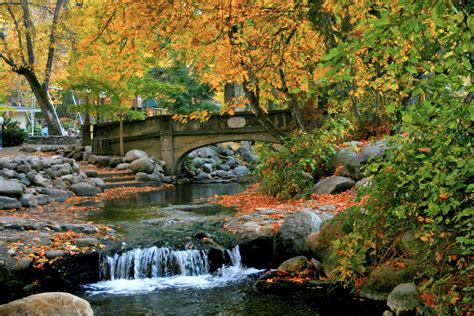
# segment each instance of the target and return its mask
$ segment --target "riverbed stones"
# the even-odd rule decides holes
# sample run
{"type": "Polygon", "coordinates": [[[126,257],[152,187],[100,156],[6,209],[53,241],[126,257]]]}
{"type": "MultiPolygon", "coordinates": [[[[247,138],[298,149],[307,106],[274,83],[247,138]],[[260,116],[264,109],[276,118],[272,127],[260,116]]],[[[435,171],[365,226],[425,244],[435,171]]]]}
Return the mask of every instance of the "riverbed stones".
{"type": "Polygon", "coordinates": [[[321,180],[313,187],[312,192],[318,194],[337,194],[348,190],[354,186],[355,182],[351,179],[345,177],[337,176],[331,176],[321,180]]]}
{"type": "Polygon", "coordinates": [[[94,196],[100,193],[100,189],[88,183],[83,182],[71,185],[71,190],[78,196],[94,196]]]}
{"type": "Polygon", "coordinates": [[[110,164],[109,164],[111,168],[114,168],[118,166],[119,164],[123,163],[123,158],[121,157],[111,157],[110,164]]]}
{"type": "Polygon", "coordinates": [[[419,294],[416,285],[413,283],[404,283],[398,285],[392,290],[388,296],[387,300],[387,304],[393,312],[397,315],[407,312],[414,311],[420,304],[419,294]]]}
{"type": "Polygon", "coordinates": [[[322,222],[321,218],[314,212],[307,210],[296,212],[289,214],[283,222],[277,235],[277,239],[279,246],[279,252],[288,255],[294,255],[307,253],[309,250],[307,239],[308,235],[320,230],[322,222]]]}
{"type": "Polygon", "coordinates": [[[310,265],[306,257],[304,256],[298,256],[285,260],[278,268],[278,270],[281,270],[290,273],[297,273],[302,272],[309,267],[310,267],[310,265]]]}
{"type": "Polygon", "coordinates": [[[94,314],[90,305],[87,301],[83,299],[68,293],[56,292],[52,292],[48,293],[44,293],[32,295],[0,306],[0,315],[23,315],[40,316],[44,315],[67,316],[93,316],[94,314]]]}
{"type": "Polygon", "coordinates": [[[2,196],[15,197],[19,197],[23,194],[24,190],[24,187],[19,183],[15,181],[6,180],[0,178],[0,195],[2,196]]]}
{"type": "Polygon", "coordinates": [[[141,150],[135,149],[133,150],[131,150],[126,153],[124,158],[123,161],[127,163],[130,163],[138,159],[143,158],[147,158],[149,157],[147,153],[141,150]]]}
{"type": "Polygon", "coordinates": [[[0,209],[16,209],[21,208],[22,205],[21,202],[14,198],[4,196],[0,196],[0,209]]]}
{"type": "Polygon", "coordinates": [[[131,162],[129,167],[132,171],[132,172],[136,173],[140,172],[149,173],[153,172],[154,166],[154,165],[151,159],[147,157],[142,157],[131,162]]]}

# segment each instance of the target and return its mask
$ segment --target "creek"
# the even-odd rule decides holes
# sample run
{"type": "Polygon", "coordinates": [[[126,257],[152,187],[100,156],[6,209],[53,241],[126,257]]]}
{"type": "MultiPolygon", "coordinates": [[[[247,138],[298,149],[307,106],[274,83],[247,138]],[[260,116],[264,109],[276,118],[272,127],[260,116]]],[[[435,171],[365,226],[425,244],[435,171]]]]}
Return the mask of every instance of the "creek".
{"type": "Polygon", "coordinates": [[[89,301],[96,315],[290,315],[381,315],[383,307],[342,294],[331,295],[312,290],[298,290],[281,293],[257,293],[252,288],[253,283],[263,271],[242,265],[237,237],[221,229],[225,219],[235,214],[236,210],[208,204],[207,199],[215,195],[234,194],[242,190],[243,186],[237,183],[221,184],[179,185],[173,188],[150,192],[139,193],[135,196],[103,202],[99,210],[89,214],[88,221],[118,225],[123,236],[123,243],[101,258],[101,282],[84,285],[79,295],[89,301]],[[216,248],[222,249],[216,261],[216,248]]]}

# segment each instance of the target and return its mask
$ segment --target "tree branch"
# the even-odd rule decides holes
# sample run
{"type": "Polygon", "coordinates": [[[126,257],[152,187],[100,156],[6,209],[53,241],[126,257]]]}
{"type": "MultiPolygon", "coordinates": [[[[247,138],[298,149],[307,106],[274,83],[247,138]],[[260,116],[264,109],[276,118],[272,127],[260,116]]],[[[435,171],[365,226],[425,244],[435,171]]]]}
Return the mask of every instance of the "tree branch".
{"type": "Polygon", "coordinates": [[[14,69],[18,68],[17,67],[16,65],[11,59],[4,55],[0,52],[0,58],[2,59],[10,66],[14,69]]]}
{"type": "Polygon", "coordinates": [[[54,13],[51,29],[50,37],[50,41],[48,50],[48,54],[46,66],[43,86],[46,92],[48,89],[51,74],[54,57],[55,53],[56,35],[56,31],[62,5],[63,0],[57,0],[54,13]]]}
{"type": "Polygon", "coordinates": [[[32,35],[33,28],[32,23],[30,17],[29,7],[29,3],[28,0],[21,0],[21,4],[23,12],[23,20],[25,28],[25,33],[27,45],[28,59],[28,65],[33,66],[35,62],[32,35]]]}
{"type": "Polygon", "coordinates": [[[86,46],[86,50],[87,49],[96,41],[100,38],[103,33],[107,28],[111,22],[112,20],[115,16],[117,12],[117,10],[114,10],[112,14],[106,22],[104,26],[97,36],[86,46]]]}
{"type": "Polygon", "coordinates": [[[9,6],[7,9],[14,23],[16,31],[17,32],[19,45],[21,57],[23,63],[26,64],[26,60],[24,54],[24,50],[23,46],[21,33],[19,28],[19,24],[13,12],[9,6]]]}

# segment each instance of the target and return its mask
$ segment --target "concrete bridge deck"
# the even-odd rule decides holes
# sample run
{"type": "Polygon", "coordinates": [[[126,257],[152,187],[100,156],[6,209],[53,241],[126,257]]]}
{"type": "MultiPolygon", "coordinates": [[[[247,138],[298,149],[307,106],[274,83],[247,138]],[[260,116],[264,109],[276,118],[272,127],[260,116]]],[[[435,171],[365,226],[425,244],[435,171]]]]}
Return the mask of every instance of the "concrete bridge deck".
{"type": "MultiPolygon", "coordinates": [[[[192,121],[185,124],[173,120],[171,115],[156,116],[147,118],[145,120],[124,122],[124,148],[125,152],[132,149],[140,149],[166,162],[165,171],[170,174],[179,174],[182,162],[187,154],[193,150],[201,147],[218,143],[233,141],[259,141],[275,143],[280,142],[269,134],[259,122],[252,112],[239,112],[234,115],[212,115],[206,122],[192,121]]],[[[120,155],[119,122],[110,123],[98,124],[93,126],[93,139],[91,143],[95,155],[120,155]]],[[[270,111],[268,116],[275,125],[284,130],[290,130],[293,125],[293,121],[290,111],[270,111]]],[[[90,141],[90,128],[85,126],[83,136],[84,142],[90,141]]]]}

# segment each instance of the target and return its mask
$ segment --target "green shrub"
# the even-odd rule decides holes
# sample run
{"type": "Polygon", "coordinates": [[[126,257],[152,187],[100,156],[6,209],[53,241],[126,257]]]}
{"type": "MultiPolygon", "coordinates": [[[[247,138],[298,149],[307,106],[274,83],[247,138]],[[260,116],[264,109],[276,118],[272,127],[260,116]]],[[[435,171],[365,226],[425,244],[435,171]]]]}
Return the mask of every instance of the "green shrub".
{"type": "Polygon", "coordinates": [[[471,302],[473,289],[469,282],[469,275],[472,271],[471,257],[474,252],[474,240],[472,230],[472,218],[474,211],[472,204],[474,165],[472,142],[472,108],[463,103],[461,98],[457,98],[446,93],[436,95],[429,101],[423,101],[404,115],[405,133],[392,138],[391,149],[383,161],[374,162],[367,167],[375,174],[372,180],[373,184],[369,189],[370,198],[365,206],[367,215],[353,223],[353,231],[334,242],[334,250],[339,256],[338,278],[348,284],[354,284],[367,271],[364,263],[371,262],[375,265],[402,254],[397,252],[395,245],[398,237],[405,231],[413,232],[418,241],[424,243],[429,250],[420,254],[415,258],[419,265],[418,283],[422,285],[420,291],[435,298],[437,314],[459,314],[463,312],[462,308],[471,302]],[[439,288],[445,288],[445,292],[440,292],[439,288]]]}
{"type": "Polygon", "coordinates": [[[259,149],[260,162],[257,167],[257,171],[262,178],[262,189],[269,194],[287,199],[308,194],[317,179],[332,174],[327,165],[329,160],[335,153],[335,147],[344,137],[349,125],[348,121],[344,119],[336,121],[329,121],[324,127],[313,133],[299,133],[292,136],[283,143],[283,147],[279,150],[275,150],[270,146],[265,146],[259,149]]]}
{"type": "Polygon", "coordinates": [[[9,118],[7,118],[4,123],[2,139],[3,145],[4,147],[20,145],[27,139],[28,133],[23,129],[19,127],[17,122],[13,121],[9,118]]]}

